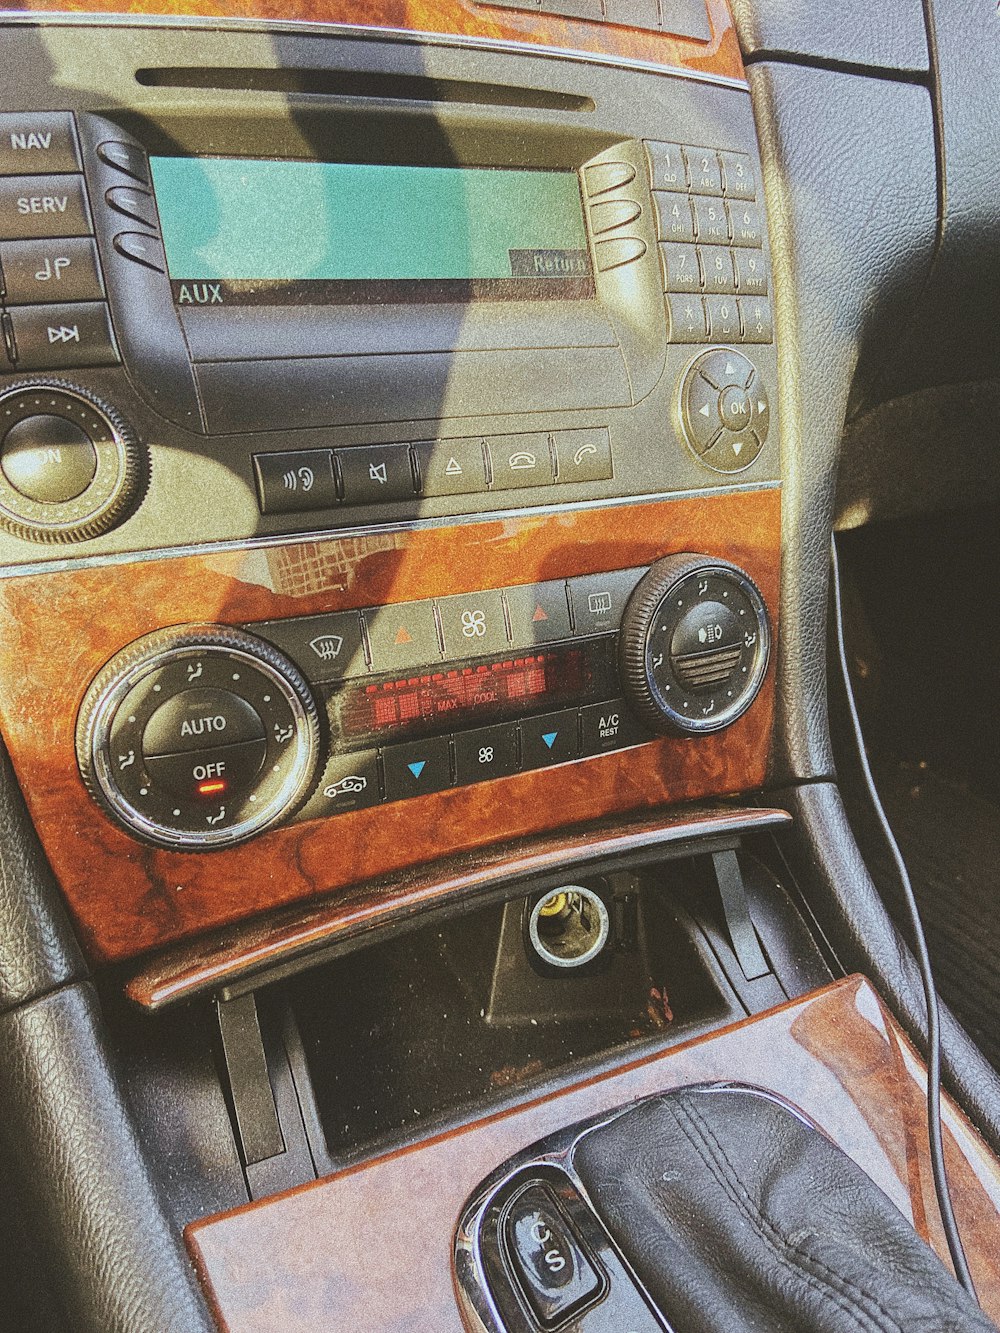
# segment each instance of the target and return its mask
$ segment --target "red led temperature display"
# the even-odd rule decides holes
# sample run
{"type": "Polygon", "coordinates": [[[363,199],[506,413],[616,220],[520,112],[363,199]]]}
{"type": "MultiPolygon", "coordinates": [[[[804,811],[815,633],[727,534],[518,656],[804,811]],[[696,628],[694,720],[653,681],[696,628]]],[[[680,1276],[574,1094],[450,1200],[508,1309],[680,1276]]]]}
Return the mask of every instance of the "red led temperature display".
{"type": "Polygon", "coordinates": [[[514,656],[506,659],[460,665],[411,676],[372,682],[350,682],[333,701],[337,724],[343,739],[397,739],[402,736],[463,729],[498,718],[525,715],[584,701],[605,685],[599,667],[602,660],[592,644],[582,644],[514,656]]]}

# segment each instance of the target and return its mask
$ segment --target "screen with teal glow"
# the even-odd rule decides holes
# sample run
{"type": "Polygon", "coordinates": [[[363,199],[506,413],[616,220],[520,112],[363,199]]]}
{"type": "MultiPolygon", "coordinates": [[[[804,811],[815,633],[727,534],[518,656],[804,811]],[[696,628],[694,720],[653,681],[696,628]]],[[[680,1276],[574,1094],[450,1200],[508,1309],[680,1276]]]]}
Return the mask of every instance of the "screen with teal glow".
{"type": "Polygon", "coordinates": [[[496,299],[587,299],[594,291],[578,176],[572,171],[335,163],[212,158],[152,157],[151,164],[167,262],[175,299],[179,305],[326,303],[369,301],[496,299]]]}

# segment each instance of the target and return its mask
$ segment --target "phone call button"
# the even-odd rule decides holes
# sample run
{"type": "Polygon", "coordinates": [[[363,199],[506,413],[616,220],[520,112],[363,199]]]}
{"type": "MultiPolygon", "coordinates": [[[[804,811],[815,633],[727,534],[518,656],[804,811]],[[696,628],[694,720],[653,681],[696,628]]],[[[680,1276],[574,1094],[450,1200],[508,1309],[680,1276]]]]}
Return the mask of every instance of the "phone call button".
{"type": "Polygon", "coordinates": [[[558,481],[562,483],[585,482],[611,479],[614,475],[609,435],[606,427],[560,431],[554,434],[552,438],[555,445],[558,463],[558,481]]]}

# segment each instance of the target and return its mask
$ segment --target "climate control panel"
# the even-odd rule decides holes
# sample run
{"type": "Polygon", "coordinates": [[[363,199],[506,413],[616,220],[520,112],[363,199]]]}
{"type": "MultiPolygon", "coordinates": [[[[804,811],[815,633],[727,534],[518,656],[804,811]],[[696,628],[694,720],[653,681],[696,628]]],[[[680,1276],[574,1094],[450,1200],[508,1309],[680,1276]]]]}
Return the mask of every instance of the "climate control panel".
{"type": "Polygon", "coordinates": [[[110,661],[92,683],[79,716],[76,743],[81,770],[91,794],[134,835],[160,845],[200,850],[233,845],[291,818],[316,819],[650,743],[659,733],[696,736],[727,727],[753,703],[768,665],[770,630],[764,600],[749,577],[734,566],[695,554],[680,554],[640,567],[454,596],[230,628],[206,625],[157,632],[139,640],[110,661]]]}

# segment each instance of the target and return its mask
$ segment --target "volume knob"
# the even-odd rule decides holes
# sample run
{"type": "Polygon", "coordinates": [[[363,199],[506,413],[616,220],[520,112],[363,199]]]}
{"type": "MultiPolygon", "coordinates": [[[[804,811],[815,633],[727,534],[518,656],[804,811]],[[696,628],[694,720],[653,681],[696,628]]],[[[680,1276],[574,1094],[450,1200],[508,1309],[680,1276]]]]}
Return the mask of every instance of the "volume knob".
{"type": "Polygon", "coordinates": [[[143,496],[148,476],[148,456],[122,418],[111,408],[91,394],[68,384],[54,382],[16,385],[0,397],[0,525],[17,536],[43,543],[69,543],[99,536],[124,520],[143,496]]]}
{"type": "Polygon", "coordinates": [[[651,728],[662,733],[704,734],[718,731],[731,724],[750,707],[765,677],[770,649],[770,628],[764,600],[750,577],[736,566],[698,554],[685,553],[657,560],[633,591],[623,615],[620,640],[621,676],[636,714],[651,728]]]}

